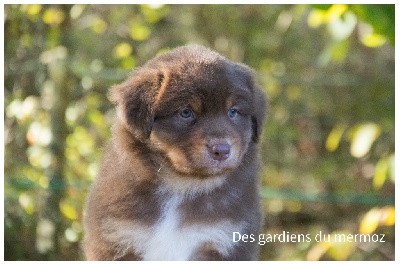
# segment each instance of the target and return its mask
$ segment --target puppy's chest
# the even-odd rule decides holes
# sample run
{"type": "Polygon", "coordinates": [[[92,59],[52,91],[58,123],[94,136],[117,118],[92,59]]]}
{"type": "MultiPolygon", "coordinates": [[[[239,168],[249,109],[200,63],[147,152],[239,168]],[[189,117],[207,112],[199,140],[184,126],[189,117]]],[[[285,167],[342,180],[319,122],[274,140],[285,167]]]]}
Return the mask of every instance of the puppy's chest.
{"type": "Polygon", "coordinates": [[[242,230],[241,224],[234,223],[227,219],[219,220],[206,224],[202,223],[184,224],[182,220],[183,216],[179,207],[183,201],[182,197],[176,195],[165,201],[160,218],[157,223],[147,228],[140,228],[144,231],[134,233],[133,248],[137,252],[142,256],[143,260],[187,260],[191,258],[202,245],[210,244],[217,248],[222,255],[228,255],[234,244],[232,241],[232,232],[242,230]],[[136,234],[142,235],[137,238],[136,234]]]}

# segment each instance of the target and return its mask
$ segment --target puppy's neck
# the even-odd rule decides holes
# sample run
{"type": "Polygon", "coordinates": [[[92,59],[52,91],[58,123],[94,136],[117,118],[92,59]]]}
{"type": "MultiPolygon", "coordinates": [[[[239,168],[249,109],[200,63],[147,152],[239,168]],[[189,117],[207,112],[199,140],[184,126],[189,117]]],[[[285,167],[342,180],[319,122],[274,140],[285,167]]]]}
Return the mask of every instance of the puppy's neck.
{"type": "Polygon", "coordinates": [[[184,197],[195,198],[198,196],[211,193],[213,191],[221,187],[225,184],[227,177],[226,175],[216,176],[206,178],[202,178],[186,176],[181,175],[171,169],[167,165],[160,170],[157,174],[161,182],[160,185],[160,192],[171,192],[180,195],[184,197]]]}

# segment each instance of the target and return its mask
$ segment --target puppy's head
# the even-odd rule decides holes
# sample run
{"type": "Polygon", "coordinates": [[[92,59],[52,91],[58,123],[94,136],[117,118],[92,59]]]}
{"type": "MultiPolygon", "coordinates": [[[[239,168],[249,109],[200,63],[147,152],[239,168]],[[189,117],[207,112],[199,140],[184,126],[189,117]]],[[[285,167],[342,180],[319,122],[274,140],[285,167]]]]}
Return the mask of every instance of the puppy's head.
{"type": "Polygon", "coordinates": [[[141,68],[135,70],[125,82],[112,88],[110,94],[110,100],[116,105],[119,118],[136,139],[144,143],[155,153],[161,154],[172,169],[179,174],[200,177],[208,177],[225,174],[239,166],[250,145],[258,140],[261,130],[265,112],[265,99],[263,93],[254,83],[251,70],[246,66],[234,63],[214,52],[200,46],[186,46],[171,51],[150,61],[141,68]]]}

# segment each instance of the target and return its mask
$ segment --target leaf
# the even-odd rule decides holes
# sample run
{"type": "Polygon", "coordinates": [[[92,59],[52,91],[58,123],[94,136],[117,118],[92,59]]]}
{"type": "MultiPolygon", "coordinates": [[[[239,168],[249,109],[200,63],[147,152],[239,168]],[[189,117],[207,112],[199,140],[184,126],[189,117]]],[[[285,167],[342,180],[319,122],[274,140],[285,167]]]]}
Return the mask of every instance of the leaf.
{"type": "Polygon", "coordinates": [[[100,34],[104,33],[108,26],[106,22],[100,18],[99,17],[96,17],[92,20],[91,24],[91,28],[95,33],[100,34]]]}
{"type": "Polygon", "coordinates": [[[331,242],[325,241],[315,244],[308,252],[306,258],[309,261],[318,261],[328,250],[331,246],[331,242]]]}
{"type": "Polygon", "coordinates": [[[47,24],[57,25],[62,23],[64,21],[65,17],[65,15],[63,11],[57,8],[50,8],[46,10],[43,15],[43,22],[47,24]]]}
{"type": "Polygon", "coordinates": [[[378,208],[374,208],[367,212],[362,219],[360,223],[359,233],[363,234],[370,234],[374,232],[379,226],[393,226],[395,223],[395,208],[392,206],[386,206],[388,207],[378,208]]]}
{"type": "Polygon", "coordinates": [[[326,17],[327,15],[327,21],[331,21],[335,20],[339,18],[348,10],[348,6],[343,4],[333,4],[327,11],[326,17]]]}
{"type": "Polygon", "coordinates": [[[138,41],[143,41],[148,39],[151,33],[151,32],[150,28],[144,25],[135,23],[131,27],[130,35],[133,40],[138,41]]]}
{"type": "Polygon", "coordinates": [[[370,33],[372,34],[367,34],[362,36],[361,38],[361,42],[366,46],[368,47],[375,48],[381,46],[386,43],[386,38],[382,35],[374,33],[370,33]]]}
{"type": "Polygon", "coordinates": [[[365,22],[373,26],[375,32],[384,36],[389,40],[392,45],[395,43],[395,4],[375,4],[373,5],[350,5],[351,10],[356,14],[358,18],[365,22]]]}
{"type": "Polygon", "coordinates": [[[65,201],[60,203],[60,209],[62,214],[69,219],[74,220],[76,220],[78,217],[78,215],[74,207],[65,201]]]}
{"type": "Polygon", "coordinates": [[[356,248],[356,244],[350,231],[345,230],[343,231],[336,231],[331,233],[331,246],[327,253],[331,257],[336,260],[340,260],[340,261],[348,259],[350,255],[354,252],[356,248]],[[345,236],[345,239],[341,239],[338,237],[334,237],[338,235],[343,236],[345,236]]]}
{"type": "Polygon", "coordinates": [[[352,233],[346,230],[341,231],[335,231],[329,234],[329,237],[318,243],[310,249],[307,255],[307,260],[314,260],[312,261],[320,260],[325,253],[335,260],[344,260],[348,259],[351,254],[353,254],[354,250],[356,249],[356,245],[353,239],[352,233]]]}
{"type": "Polygon", "coordinates": [[[309,15],[307,19],[307,20],[309,27],[313,28],[317,28],[324,23],[325,23],[325,12],[320,10],[312,10],[309,15]]]}
{"type": "Polygon", "coordinates": [[[381,213],[379,209],[377,208],[373,208],[365,214],[360,223],[359,232],[362,234],[370,234],[374,232],[377,228],[378,227],[381,215],[381,213]]]}
{"type": "Polygon", "coordinates": [[[22,11],[26,11],[26,13],[30,16],[36,16],[41,11],[42,7],[40,4],[31,4],[27,5],[24,5],[20,8],[25,10],[22,11]]]}
{"type": "Polygon", "coordinates": [[[141,5],[141,12],[143,15],[146,21],[152,24],[154,24],[158,22],[162,19],[169,14],[169,8],[167,5],[159,4],[153,4],[151,5],[141,5]]]}
{"type": "Polygon", "coordinates": [[[331,35],[335,40],[340,41],[344,40],[350,36],[354,29],[357,23],[357,19],[355,15],[351,12],[347,12],[343,14],[343,18],[338,18],[333,20],[328,24],[328,28],[331,34],[331,35]]]}
{"type": "Polygon", "coordinates": [[[131,55],[132,51],[132,49],[131,45],[125,42],[118,44],[114,49],[114,56],[117,58],[125,58],[131,55]]]}
{"type": "Polygon", "coordinates": [[[21,193],[19,196],[19,203],[22,208],[23,208],[25,212],[29,214],[33,214],[35,207],[33,202],[32,197],[25,193],[21,193]]]}
{"type": "Polygon", "coordinates": [[[382,158],[381,158],[377,163],[375,167],[375,173],[373,179],[373,185],[375,189],[380,189],[383,185],[388,175],[389,168],[390,166],[390,162],[388,158],[386,157],[382,158]]]}
{"type": "Polygon", "coordinates": [[[338,147],[341,139],[346,128],[347,127],[343,124],[339,124],[334,127],[329,134],[326,140],[325,146],[328,151],[331,152],[335,151],[338,147]]]}
{"type": "Polygon", "coordinates": [[[387,226],[394,226],[395,224],[395,208],[391,206],[389,206],[382,209],[383,216],[381,220],[381,224],[387,226]]]}
{"type": "Polygon", "coordinates": [[[347,5],[339,4],[336,4],[332,5],[325,5],[322,9],[318,6],[313,6],[317,8],[313,10],[309,13],[308,20],[308,25],[313,28],[316,28],[323,24],[330,23],[339,20],[342,15],[346,12],[348,8],[347,5]]]}
{"type": "Polygon", "coordinates": [[[363,124],[356,127],[351,139],[351,144],[350,151],[351,155],[357,158],[360,158],[364,156],[369,152],[371,147],[374,142],[379,136],[381,132],[381,131],[380,127],[376,124],[372,123],[365,123],[367,124],[363,124]]]}

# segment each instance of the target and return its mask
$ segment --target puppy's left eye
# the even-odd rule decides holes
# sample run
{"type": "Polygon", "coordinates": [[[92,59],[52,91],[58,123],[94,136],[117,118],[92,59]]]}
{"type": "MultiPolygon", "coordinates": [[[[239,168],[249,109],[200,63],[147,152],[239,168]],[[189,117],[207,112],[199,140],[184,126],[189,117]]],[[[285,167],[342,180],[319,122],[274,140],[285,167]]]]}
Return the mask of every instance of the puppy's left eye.
{"type": "Polygon", "coordinates": [[[237,108],[233,107],[229,109],[228,113],[228,117],[232,119],[236,117],[238,113],[239,112],[237,108]]]}
{"type": "Polygon", "coordinates": [[[186,119],[193,118],[194,116],[193,110],[190,107],[186,107],[182,109],[179,114],[180,114],[181,117],[186,119]]]}

